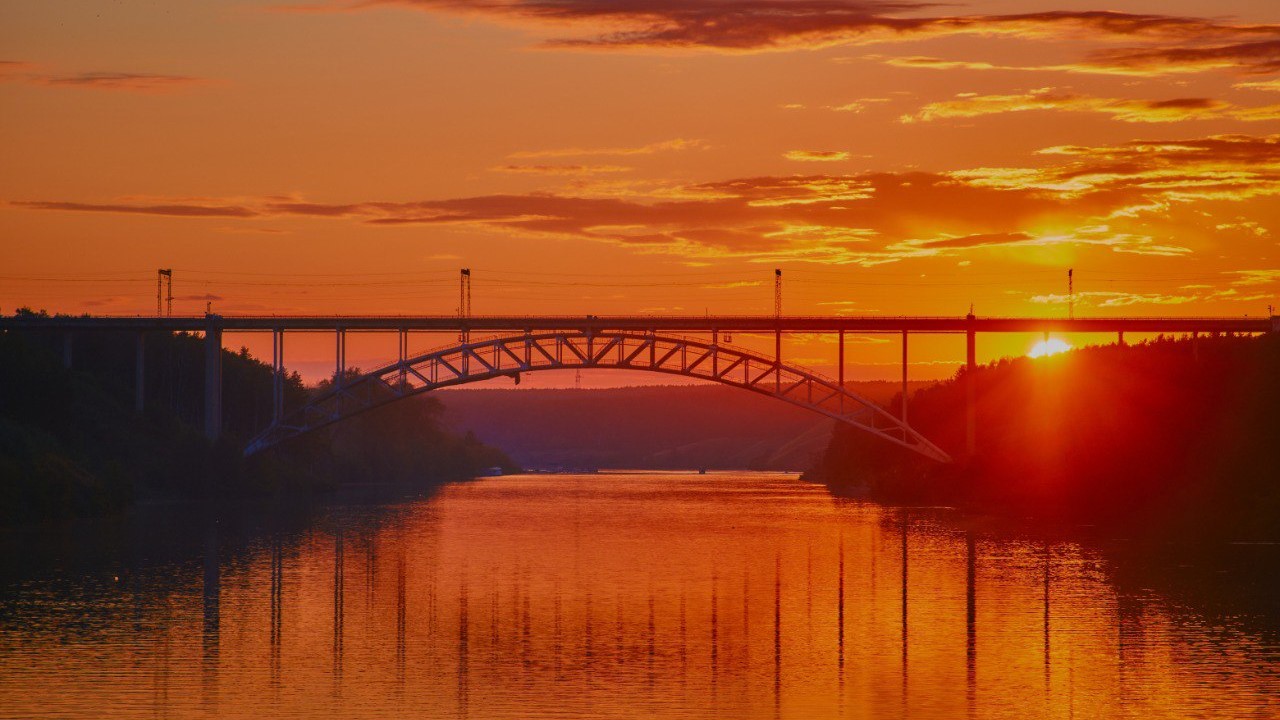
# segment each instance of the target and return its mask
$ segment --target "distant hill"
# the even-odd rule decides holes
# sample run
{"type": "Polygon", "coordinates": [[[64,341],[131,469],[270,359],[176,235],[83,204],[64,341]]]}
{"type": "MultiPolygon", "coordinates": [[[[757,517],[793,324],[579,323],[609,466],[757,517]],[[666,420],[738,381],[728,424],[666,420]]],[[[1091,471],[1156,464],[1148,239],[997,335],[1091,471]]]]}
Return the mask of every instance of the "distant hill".
{"type": "MultiPolygon", "coordinates": [[[[646,386],[610,389],[557,389],[445,390],[434,394],[445,406],[444,421],[459,431],[472,431],[481,441],[503,449],[515,462],[531,469],[581,468],[712,469],[802,470],[811,466],[829,442],[832,420],[771,398],[720,385],[687,386],[646,386]]],[[[850,388],[884,403],[901,387],[886,382],[851,383],[850,388]]]]}

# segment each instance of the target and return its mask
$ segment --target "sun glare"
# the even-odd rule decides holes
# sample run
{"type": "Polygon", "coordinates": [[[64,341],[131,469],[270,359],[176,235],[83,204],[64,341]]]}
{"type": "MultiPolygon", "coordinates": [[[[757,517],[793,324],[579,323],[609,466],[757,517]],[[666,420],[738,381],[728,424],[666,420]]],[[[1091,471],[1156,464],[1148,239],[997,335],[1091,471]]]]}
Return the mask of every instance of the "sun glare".
{"type": "Polygon", "coordinates": [[[1071,349],[1070,345],[1061,339],[1051,338],[1036,343],[1028,353],[1028,356],[1032,358],[1038,358],[1050,356],[1062,353],[1071,349]]]}

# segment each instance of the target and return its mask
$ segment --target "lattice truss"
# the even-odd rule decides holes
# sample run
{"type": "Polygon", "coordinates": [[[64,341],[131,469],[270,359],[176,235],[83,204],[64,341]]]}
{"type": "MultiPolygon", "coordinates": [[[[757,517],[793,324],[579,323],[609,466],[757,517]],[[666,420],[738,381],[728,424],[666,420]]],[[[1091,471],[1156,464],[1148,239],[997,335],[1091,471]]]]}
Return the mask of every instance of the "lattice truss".
{"type": "Polygon", "coordinates": [[[741,348],[689,338],[666,336],[650,333],[605,331],[592,333],[563,331],[521,334],[471,341],[407,358],[353,378],[345,378],[273,424],[249,444],[244,454],[250,455],[292,437],[321,428],[351,416],[409,396],[436,389],[503,377],[518,379],[522,373],[546,370],[575,369],[606,369],[650,371],[708,380],[770,396],[827,416],[943,463],[951,460],[945,452],[876,403],[824,377],[741,348]]]}

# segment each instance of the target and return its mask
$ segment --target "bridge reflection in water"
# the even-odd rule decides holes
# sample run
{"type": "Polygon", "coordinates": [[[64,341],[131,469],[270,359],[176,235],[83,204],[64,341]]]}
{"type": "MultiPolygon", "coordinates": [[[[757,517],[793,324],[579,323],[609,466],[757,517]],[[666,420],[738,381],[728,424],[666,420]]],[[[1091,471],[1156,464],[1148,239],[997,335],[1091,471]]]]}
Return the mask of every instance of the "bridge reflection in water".
{"type": "Polygon", "coordinates": [[[67,585],[66,577],[4,584],[0,692],[6,712],[145,715],[249,717],[295,715],[454,717],[899,717],[950,718],[1248,716],[1280,703],[1277,639],[1175,610],[1157,595],[1118,593],[1099,554],[1071,541],[1010,538],[956,528],[942,511],[896,509],[833,499],[823,489],[781,475],[626,475],[496,477],[448,488],[435,498],[398,506],[337,508],[290,535],[271,531],[232,542],[226,529],[205,536],[207,562],[156,567],[133,583],[102,587],[93,571],[67,585]],[[115,607],[141,608],[141,625],[128,622],[115,607]]]}

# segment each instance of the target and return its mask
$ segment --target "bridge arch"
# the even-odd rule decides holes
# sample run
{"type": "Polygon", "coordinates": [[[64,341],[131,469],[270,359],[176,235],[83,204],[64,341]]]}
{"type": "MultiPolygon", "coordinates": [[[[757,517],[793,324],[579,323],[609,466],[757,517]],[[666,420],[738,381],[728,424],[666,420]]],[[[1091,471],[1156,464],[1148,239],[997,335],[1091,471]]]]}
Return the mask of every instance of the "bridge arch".
{"type": "Polygon", "coordinates": [[[817,412],[940,462],[950,462],[948,454],[873,401],[815,373],[736,347],[689,338],[634,331],[568,331],[532,332],[474,340],[409,357],[339,383],[271,425],[248,444],[244,455],[252,455],[290,438],[315,430],[382,405],[436,389],[503,377],[519,378],[522,373],[548,370],[581,369],[641,370],[702,379],[762,394],[817,412]]]}

